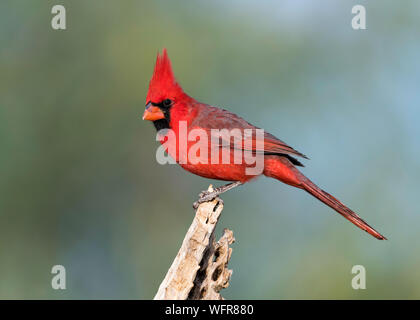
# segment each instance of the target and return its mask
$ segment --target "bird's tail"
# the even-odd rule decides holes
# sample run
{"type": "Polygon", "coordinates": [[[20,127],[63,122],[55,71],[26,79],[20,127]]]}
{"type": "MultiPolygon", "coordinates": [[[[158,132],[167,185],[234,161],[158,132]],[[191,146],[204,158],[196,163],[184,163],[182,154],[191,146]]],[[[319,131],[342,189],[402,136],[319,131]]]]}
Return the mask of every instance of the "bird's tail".
{"type": "Polygon", "coordinates": [[[283,157],[274,157],[265,159],[264,175],[274,178],[292,186],[303,189],[333,209],[361,229],[378,239],[382,240],[386,240],[386,238],[366,223],[364,220],[338,200],[331,195],[321,189],[317,186],[304,175],[287,159],[283,157]]]}
{"type": "Polygon", "coordinates": [[[385,240],[387,239],[368,224],[359,216],[334,197],[321,189],[308,179],[305,177],[304,181],[301,181],[301,187],[306,191],[342,215],[345,218],[360,228],[376,238],[380,240],[385,240]]]}

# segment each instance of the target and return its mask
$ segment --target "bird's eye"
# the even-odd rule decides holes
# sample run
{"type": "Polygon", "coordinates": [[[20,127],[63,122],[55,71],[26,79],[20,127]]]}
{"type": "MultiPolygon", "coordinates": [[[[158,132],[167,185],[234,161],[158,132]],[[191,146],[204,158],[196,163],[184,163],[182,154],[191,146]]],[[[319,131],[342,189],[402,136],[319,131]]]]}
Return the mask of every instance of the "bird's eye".
{"type": "Polygon", "coordinates": [[[163,106],[166,107],[170,107],[172,103],[173,102],[169,99],[165,99],[163,102],[163,106]]]}

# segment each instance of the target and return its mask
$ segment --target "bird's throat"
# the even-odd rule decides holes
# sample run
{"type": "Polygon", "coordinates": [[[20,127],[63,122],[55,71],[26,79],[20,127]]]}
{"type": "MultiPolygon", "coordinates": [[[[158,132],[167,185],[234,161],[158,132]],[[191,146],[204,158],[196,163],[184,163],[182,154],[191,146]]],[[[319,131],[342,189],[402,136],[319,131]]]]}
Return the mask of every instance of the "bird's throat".
{"type": "Polygon", "coordinates": [[[169,129],[170,127],[169,122],[165,117],[164,119],[160,119],[155,121],[153,121],[153,125],[154,125],[157,131],[164,129],[169,129]]]}

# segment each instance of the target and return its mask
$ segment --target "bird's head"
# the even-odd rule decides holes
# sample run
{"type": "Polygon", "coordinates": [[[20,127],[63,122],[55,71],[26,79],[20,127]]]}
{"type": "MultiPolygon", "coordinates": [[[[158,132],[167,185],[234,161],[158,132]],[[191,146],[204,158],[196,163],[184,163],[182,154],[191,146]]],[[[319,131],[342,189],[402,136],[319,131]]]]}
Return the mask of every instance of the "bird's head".
{"type": "Polygon", "coordinates": [[[162,55],[158,53],[153,75],[150,81],[146,101],[146,108],[143,115],[143,120],[147,120],[152,121],[157,129],[162,128],[169,127],[171,111],[172,112],[176,111],[188,97],[176,80],[173,73],[170,60],[167,53],[166,49],[163,49],[162,55]]]}

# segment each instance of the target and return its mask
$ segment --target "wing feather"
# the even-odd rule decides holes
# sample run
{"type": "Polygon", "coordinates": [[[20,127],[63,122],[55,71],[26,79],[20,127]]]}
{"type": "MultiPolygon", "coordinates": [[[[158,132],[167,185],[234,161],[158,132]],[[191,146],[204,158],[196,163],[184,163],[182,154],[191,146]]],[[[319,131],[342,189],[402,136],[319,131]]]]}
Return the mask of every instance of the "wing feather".
{"type": "Polygon", "coordinates": [[[215,138],[214,141],[220,141],[220,146],[224,147],[227,146],[234,148],[234,144],[229,142],[236,138],[242,140],[241,149],[244,151],[250,151],[259,153],[263,153],[267,155],[279,155],[290,156],[292,163],[299,165],[303,165],[298,161],[289,155],[298,156],[307,159],[309,158],[302,153],[296,150],[270,133],[265,132],[263,137],[256,137],[255,130],[260,128],[256,127],[237,115],[224,109],[219,108],[207,105],[200,105],[201,109],[197,116],[191,124],[192,128],[199,128],[207,130],[210,138],[216,134],[212,129],[227,129],[230,133],[230,137],[219,136],[220,140],[215,138]],[[253,129],[254,133],[250,136],[245,134],[244,129],[253,129]]]}

